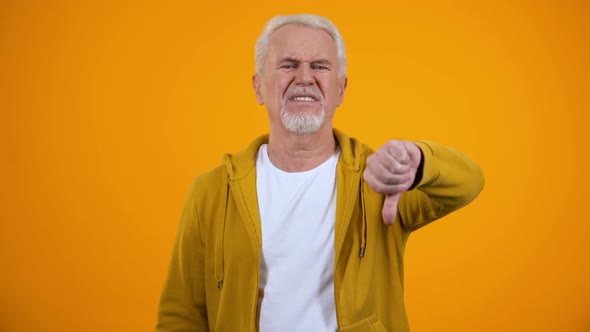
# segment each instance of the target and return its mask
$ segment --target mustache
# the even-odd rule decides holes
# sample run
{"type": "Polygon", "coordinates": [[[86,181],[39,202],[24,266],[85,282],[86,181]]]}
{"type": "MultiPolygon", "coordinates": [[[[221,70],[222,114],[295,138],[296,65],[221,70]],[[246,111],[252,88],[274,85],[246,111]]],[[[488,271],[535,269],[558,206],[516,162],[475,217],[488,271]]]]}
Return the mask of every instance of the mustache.
{"type": "Polygon", "coordinates": [[[314,88],[308,87],[295,87],[287,90],[285,94],[285,101],[289,100],[294,94],[307,94],[312,95],[317,98],[320,102],[323,102],[324,100],[323,94],[318,90],[314,88]]]}

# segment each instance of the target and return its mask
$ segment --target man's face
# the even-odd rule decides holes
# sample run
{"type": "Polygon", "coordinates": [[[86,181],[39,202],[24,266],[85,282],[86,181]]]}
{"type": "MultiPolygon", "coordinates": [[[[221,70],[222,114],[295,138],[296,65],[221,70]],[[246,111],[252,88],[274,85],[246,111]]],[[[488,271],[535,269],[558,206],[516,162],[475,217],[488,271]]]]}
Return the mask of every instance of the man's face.
{"type": "Polygon", "coordinates": [[[335,110],[342,102],[347,82],[346,77],[338,77],[339,67],[336,44],[328,33],[320,29],[311,28],[295,24],[289,24],[278,29],[270,37],[265,61],[262,72],[255,75],[253,79],[253,83],[259,105],[265,104],[269,115],[271,130],[281,125],[292,133],[305,134],[316,132],[324,126],[331,126],[335,110]]]}

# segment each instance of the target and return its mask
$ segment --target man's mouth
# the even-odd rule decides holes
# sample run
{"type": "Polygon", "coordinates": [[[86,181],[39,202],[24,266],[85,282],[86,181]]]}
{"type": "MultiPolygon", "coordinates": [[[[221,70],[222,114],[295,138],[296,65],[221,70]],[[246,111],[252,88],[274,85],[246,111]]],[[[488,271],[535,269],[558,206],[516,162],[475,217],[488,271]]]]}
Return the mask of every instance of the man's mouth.
{"type": "Polygon", "coordinates": [[[307,102],[317,102],[318,100],[318,98],[312,95],[306,94],[295,94],[289,98],[290,101],[307,102]]]}

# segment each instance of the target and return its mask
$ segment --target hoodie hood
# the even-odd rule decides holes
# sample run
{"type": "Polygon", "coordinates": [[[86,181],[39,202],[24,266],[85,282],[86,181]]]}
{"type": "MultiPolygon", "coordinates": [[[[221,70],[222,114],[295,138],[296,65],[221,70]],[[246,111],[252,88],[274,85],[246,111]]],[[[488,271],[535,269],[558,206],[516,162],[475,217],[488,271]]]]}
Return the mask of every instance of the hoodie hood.
{"type": "MultiPolygon", "coordinates": [[[[234,154],[226,154],[224,157],[224,164],[231,179],[238,179],[248,175],[248,173],[254,170],[255,166],[256,154],[260,145],[269,143],[269,134],[258,137],[244,149],[234,154]]],[[[359,158],[369,150],[367,146],[350,137],[338,129],[333,129],[334,136],[342,152],[338,163],[350,170],[358,172],[361,168],[361,163],[364,163],[364,158],[359,158]]]]}

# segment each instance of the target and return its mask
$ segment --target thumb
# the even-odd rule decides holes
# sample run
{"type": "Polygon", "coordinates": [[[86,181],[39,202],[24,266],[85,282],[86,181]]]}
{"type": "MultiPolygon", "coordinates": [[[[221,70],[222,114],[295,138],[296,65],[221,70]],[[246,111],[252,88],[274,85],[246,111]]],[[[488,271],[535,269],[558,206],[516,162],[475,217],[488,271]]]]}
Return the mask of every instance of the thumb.
{"type": "Polygon", "coordinates": [[[382,214],[384,223],[390,226],[394,224],[396,218],[397,212],[398,203],[401,195],[401,193],[391,195],[387,195],[383,204],[382,214]]]}

